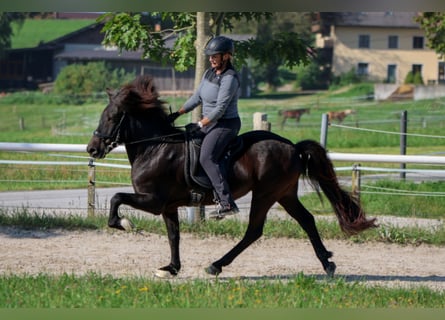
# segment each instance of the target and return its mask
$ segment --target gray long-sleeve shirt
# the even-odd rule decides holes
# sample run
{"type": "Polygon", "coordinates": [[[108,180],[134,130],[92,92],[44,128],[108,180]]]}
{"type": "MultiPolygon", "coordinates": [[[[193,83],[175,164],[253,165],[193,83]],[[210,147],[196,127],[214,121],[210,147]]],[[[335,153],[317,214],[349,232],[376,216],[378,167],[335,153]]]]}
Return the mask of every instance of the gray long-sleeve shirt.
{"type": "Polygon", "coordinates": [[[208,69],[205,73],[198,88],[190,98],[185,103],[183,107],[187,113],[202,103],[202,113],[203,117],[207,117],[210,121],[214,122],[221,118],[226,119],[234,118],[239,116],[237,103],[238,103],[239,80],[235,70],[231,68],[225,70],[222,74],[217,75],[213,69],[208,69]]]}

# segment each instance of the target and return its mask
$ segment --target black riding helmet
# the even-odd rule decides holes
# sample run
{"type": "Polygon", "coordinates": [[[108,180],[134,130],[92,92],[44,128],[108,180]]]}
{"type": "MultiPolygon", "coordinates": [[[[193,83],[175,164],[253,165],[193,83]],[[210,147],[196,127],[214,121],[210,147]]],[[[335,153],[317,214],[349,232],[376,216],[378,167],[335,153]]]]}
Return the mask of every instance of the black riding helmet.
{"type": "Polygon", "coordinates": [[[208,55],[212,55],[220,53],[220,54],[229,53],[233,56],[234,50],[234,44],[232,40],[232,39],[222,36],[217,36],[213,38],[207,43],[205,50],[205,54],[208,55]]]}

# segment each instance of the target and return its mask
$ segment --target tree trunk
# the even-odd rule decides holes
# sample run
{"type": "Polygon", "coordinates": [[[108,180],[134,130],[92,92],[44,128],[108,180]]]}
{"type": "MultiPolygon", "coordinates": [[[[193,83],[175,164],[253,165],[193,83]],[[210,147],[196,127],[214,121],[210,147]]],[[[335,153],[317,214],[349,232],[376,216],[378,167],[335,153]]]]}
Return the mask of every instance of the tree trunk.
{"type": "MultiPolygon", "coordinates": [[[[196,60],[195,75],[194,88],[197,89],[200,83],[202,76],[204,72],[208,66],[208,62],[204,53],[204,49],[210,37],[211,33],[209,21],[210,19],[210,14],[206,12],[197,12],[197,36],[195,44],[196,52],[196,60]]],[[[192,111],[192,122],[196,122],[200,120],[203,107],[199,106],[192,111]]]]}
{"type": "MultiPolygon", "coordinates": [[[[203,12],[197,12],[197,17],[196,21],[197,25],[197,36],[195,44],[196,52],[195,78],[194,85],[195,90],[197,89],[201,81],[203,75],[206,69],[210,65],[204,53],[204,49],[210,37],[211,33],[209,21],[210,19],[210,14],[203,12]]],[[[192,223],[194,222],[198,222],[205,219],[205,208],[203,205],[198,207],[187,207],[188,215],[188,221],[192,223]]],[[[197,123],[201,118],[202,110],[202,106],[197,106],[192,112],[192,122],[197,123]]]]}

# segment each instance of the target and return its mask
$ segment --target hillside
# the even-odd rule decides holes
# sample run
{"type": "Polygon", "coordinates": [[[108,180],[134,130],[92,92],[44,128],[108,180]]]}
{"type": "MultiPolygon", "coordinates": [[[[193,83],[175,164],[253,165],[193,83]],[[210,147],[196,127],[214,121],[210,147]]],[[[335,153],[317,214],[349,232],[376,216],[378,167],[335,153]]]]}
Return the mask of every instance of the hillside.
{"type": "Polygon", "coordinates": [[[30,48],[38,46],[39,43],[43,42],[47,42],[58,38],[92,24],[95,23],[95,19],[26,19],[23,25],[20,26],[13,24],[14,34],[11,40],[11,45],[12,49],[23,48],[30,48]]]}

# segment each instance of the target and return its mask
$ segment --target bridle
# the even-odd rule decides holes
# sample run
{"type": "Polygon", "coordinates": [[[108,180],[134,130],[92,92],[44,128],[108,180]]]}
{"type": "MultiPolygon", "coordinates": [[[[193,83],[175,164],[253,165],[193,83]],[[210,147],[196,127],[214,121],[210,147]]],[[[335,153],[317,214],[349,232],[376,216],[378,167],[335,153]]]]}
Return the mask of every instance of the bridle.
{"type": "Polygon", "coordinates": [[[115,148],[121,143],[120,138],[120,131],[121,127],[126,115],[125,111],[122,115],[122,116],[117,125],[113,130],[110,135],[107,135],[102,133],[97,130],[93,131],[93,135],[97,137],[103,141],[106,147],[105,149],[106,155],[110,152],[115,148]]]}
{"type": "MultiPolygon", "coordinates": [[[[103,141],[105,145],[105,153],[107,154],[110,152],[120,144],[124,141],[120,141],[121,135],[120,131],[124,120],[126,116],[125,111],[118,123],[115,127],[110,135],[103,134],[96,129],[92,134],[97,137],[103,141]]],[[[124,143],[128,144],[136,144],[149,141],[166,142],[167,138],[175,136],[184,135],[184,132],[178,132],[180,133],[175,133],[167,135],[159,136],[157,137],[145,138],[138,140],[126,142],[124,143]]],[[[177,142],[176,140],[173,142],[177,142]]]]}

